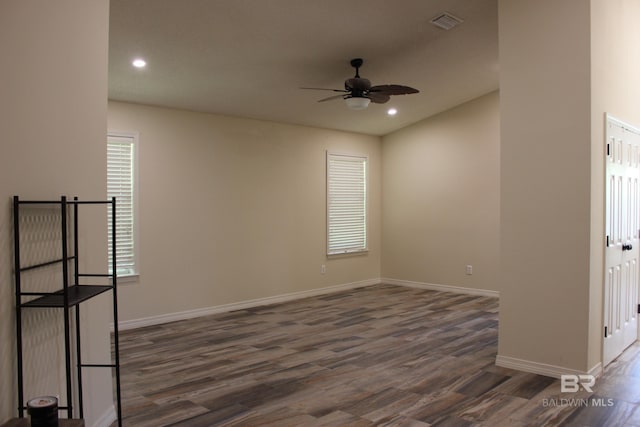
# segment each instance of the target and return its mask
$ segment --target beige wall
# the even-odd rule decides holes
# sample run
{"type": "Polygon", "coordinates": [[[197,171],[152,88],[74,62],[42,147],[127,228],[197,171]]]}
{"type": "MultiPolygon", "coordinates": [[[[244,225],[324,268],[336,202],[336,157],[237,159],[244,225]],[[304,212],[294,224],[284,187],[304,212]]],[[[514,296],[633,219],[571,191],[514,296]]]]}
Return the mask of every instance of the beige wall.
{"type": "Polygon", "coordinates": [[[505,0],[499,2],[501,161],[501,296],[499,342],[499,356],[531,363],[585,371],[589,369],[587,357],[589,313],[591,198],[591,144],[590,11],[588,2],[546,0],[533,2],[528,0],[505,0]]]}
{"type": "Polygon", "coordinates": [[[499,241],[499,94],[494,92],[391,134],[383,138],[383,238],[382,277],[408,281],[498,291],[499,241]],[[473,275],[465,275],[465,265],[473,265],[473,275]]]}
{"type": "MultiPolygon", "coordinates": [[[[16,414],[15,336],[11,198],[15,193],[24,198],[57,198],[63,194],[98,199],[105,197],[105,150],[108,34],[108,1],[59,0],[54,2],[18,0],[3,0],[0,15],[0,50],[3,56],[0,95],[0,246],[0,410],[0,424],[16,414]]],[[[104,269],[106,262],[106,213],[102,209],[85,217],[81,232],[93,232],[85,241],[84,265],[89,269],[104,269]]],[[[47,335],[43,342],[35,342],[36,334],[61,320],[59,311],[32,310],[26,314],[27,324],[25,334],[26,344],[39,345],[29,353],[38,357],[34,361],[45,363],[55,359],[55,347],[43,347],[43,343],[50,344],[51,336],[47,335]]],[[[89,397],[85,416],[89,427],[112,406],[110,373],[107,369],[88,375],[85,390],[89,397]]],[[[92,309],[94,317],[90,321],[92,333],[84,342],[91,349],[92,363],[104,363],[110,360],[108,326],[109,316],[101,304],[92,309]]],[[[30,396],[61,393],[51,381],[37,377],[30,396]]],[[[40,365],[25,366],[27,372],[43,369],[40,365]]],[[[63,378],[64,372],[58,369],[57,378],[63,378]]],[[[61,368],[53,362],[52,369],[61,368]]]]}
{"type": "Polygon", "coordinates": [[[114,102],[109,102],[109,130],[139,131],[139,209],[140,277],[137,282],[121,285],[122,320],[131,320],[212,307],[226,304],[378,278],[380,274],[381,141],[376,137],[259,121],[114,102]],[[325,154],[327,150],[369,155],[369,254],[362,256],[326,259],[325,154]],[[322,264],[326,264],[326,274],[319,273],[322,264]]]}
{"type": "Polygon", "coordinates": [[[591,284],[589,366],[592,366],[601,360],[602,341],[603,271],[604,203],[604,140],[605,136],[604,117],[605,112],[640,129],[640,44],[640,28],[637,24],[637,20],[640,15],[640,3],[635,0],[591,0],[591,112],[592,168],[591,189],[593,197],[591,203],[591,284]]]}

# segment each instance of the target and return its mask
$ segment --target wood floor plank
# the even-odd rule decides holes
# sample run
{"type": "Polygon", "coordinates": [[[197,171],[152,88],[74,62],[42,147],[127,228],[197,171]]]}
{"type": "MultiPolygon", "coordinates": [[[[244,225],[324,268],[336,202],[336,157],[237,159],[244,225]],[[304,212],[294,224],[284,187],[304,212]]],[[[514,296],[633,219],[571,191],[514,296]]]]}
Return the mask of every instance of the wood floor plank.
{"type": "Polygon", "coordinates": [[[612,419],[619,425],[637,425],[640,418],[640,345],[634,345],[599,377],[594,395],[582,392],[571,396],[561,393],[558,380],[495,366],[498,335],[498,299],[450,293],[382,284],[298,300],[120,332],[124,425],[133,427],[276,426],[392,426],[396,427],[457,426],[481,426],[604,425],[612,419]],[[614,406],[598,407],[547,404],[565,398],[586,399],[592,397],[613,398],[614,406]]]}

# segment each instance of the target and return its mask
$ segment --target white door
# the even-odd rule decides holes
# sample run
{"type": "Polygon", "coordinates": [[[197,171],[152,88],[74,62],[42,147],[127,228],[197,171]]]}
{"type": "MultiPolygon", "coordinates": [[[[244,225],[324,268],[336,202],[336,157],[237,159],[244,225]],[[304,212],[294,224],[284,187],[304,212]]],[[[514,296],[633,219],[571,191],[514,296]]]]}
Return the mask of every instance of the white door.
{"type": "Polygon", "coordinates": [[[638,292],[640,241],[639,183],[640,179],[640,134],[633,128],[608,116],[606,126],[607,157],[606,174],[606,233],[604,293],[604,332],[603,367],[609,363],[638,338],[638,292]]]}

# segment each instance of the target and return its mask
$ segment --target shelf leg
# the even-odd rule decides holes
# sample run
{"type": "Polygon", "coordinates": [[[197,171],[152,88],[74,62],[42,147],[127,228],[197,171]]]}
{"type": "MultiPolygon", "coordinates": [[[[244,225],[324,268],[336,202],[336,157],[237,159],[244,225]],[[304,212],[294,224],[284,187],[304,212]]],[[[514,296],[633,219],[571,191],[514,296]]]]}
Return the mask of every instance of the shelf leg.
{"type": "Polygon", "coordinates": [[[23,372],[23,365],[22,361],[23,357],[22,330],[21,295],[21,275],[20,271],[21,267],[20,260],[20,236],[19,227],[20,223],[19,218],[20,213],[19,208],[20,204],[18,196],[14,196],[13,203],[14,237],[14,263],[15,285],[16,331],[17,363],[18,408],[18,413],[20,418],[24,418],[24,395],[23,372]]]}
{"type": "Polygon", "coordinates": [[[66,196],[61,196],[61,209],[62,255],[63,294],[64,304],[63,310],[64,312],[64,317],[65,357],[66,385],[67,407],[67,412],[68,418],[73,418],[73,401],[71,372],[71,357],[70,322],[70,318],[68,289],[69,285],[67,227],[67,203],[66,196]]]}

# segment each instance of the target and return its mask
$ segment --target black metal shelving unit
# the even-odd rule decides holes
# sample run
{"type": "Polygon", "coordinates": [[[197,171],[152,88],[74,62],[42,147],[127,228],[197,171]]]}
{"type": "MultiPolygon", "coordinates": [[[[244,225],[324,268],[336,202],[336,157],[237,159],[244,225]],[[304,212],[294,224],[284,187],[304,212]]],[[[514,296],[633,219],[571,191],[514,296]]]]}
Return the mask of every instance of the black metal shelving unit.
{"type": "Polygon", "coordinates": [[[116,257],[116,202],[115,197],[110,200],[94,201],[80,201],[76,196],[71,200],[62,195],[59,200],[20,200],[18,196],[13,197],[14,238],[14,256],[17,357],[18,413],[20,418],[24,418],[26,409],[24,392],[23,341],[22,313],[23,309],[42,308],[58,308],[64,311],[64,331],[66,395],[66,405],[58,407],[66,412],[68,418],[74,418],[74,385],[77,392],[78,414],[81,419],[84,415],[82,376],[83,368],[110,368],[115,370],[117,413],[118,426],[122,425],[120,373],[118,324],[116,257]],[[81,273],[78,260],[79,254],[78,218],[79,208],[83,205],[105,205],[111,208],[112,273],[98,274],[81,273]],[[37,205],[53,208],[59,208],[60,222],[60,258],[25,266],[21,262],[20,227],[21,207],[25,205],[37,205]],[[114,350],[113,363],[107,364],[82,363],[80,304],[100,294],[112,291],[113,303],[114,350]],[[23,277],[33,271],[60,264],[62,289],[52,292],[35,292],[25,291],[22,286],[23,277]],[[102,278],[109,281],[110,285],[94,285],[81,283],[92,279],[102,278]],[[75,380],[72,372],[72,358],[75,363],[75,380]],[[75,319],[73,327],[71,318],[75,319]]]}

